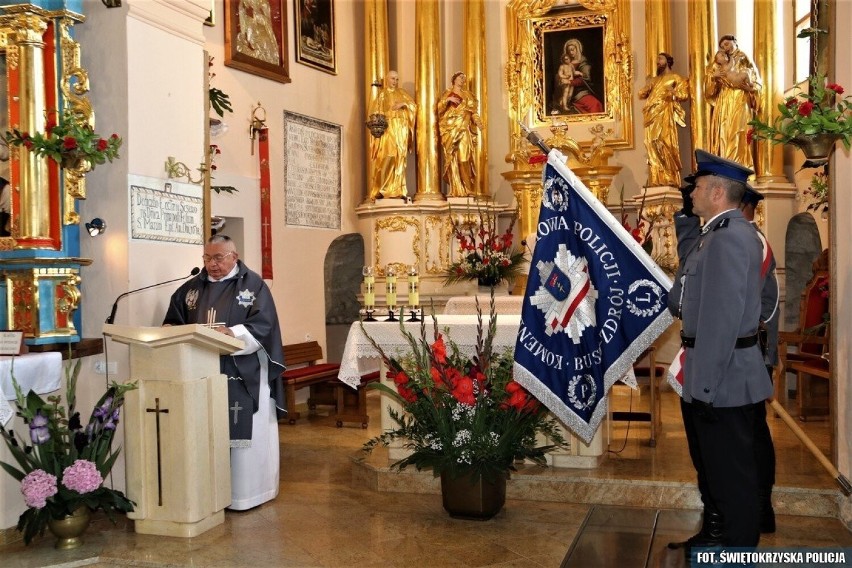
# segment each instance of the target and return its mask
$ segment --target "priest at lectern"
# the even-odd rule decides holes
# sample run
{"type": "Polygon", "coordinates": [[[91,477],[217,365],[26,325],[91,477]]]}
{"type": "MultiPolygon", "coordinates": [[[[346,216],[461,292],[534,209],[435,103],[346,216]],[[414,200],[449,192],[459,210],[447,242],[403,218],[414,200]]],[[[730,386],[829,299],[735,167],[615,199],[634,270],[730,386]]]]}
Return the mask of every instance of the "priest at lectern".
{"type": "Polygon", "coordinates": [[[281,374],[285,368],[280,328],[271,292],[260,276],[246,267],[239,259],[234,242],[226,235],[215,235],[209,239],[204,248],[204,268],[199,274],[182,285],[173,295],[163,325],[201,324],[245,342],[245,349],[220,357],[221,372],[228,376],[229,418],[231,445],[231,481],[232,491],[231,510],[245,510],[276,498],[279,486],[279,442],[277,420],[286,415],[281,374]]]}

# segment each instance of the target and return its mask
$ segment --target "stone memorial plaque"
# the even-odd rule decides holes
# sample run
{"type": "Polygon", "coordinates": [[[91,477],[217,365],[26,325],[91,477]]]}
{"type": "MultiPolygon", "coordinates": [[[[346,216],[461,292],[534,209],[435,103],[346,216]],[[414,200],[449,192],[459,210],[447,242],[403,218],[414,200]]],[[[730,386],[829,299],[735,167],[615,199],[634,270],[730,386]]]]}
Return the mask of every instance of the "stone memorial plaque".
{"type": "Polygon", "coordinates": [[[337,229],[341,228],[341,126],[291,112],[284,111],[284,163],[285,225],[337,229]]]}
{"type": "Polygon", "coordinates": [[[201,195],[201,188],[193,185],[131,176],[130,185],[130,213],[131,235],[132,239],[162,241],[191,244],[203,244],[203,201],[201,195]]]}

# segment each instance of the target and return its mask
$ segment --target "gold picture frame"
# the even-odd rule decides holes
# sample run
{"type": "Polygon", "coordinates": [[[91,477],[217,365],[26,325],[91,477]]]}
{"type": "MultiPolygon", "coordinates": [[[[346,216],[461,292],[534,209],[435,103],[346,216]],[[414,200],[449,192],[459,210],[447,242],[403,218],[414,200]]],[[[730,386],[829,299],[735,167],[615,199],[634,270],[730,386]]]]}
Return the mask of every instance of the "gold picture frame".
{"type": "Polygon", "coordinates": [[[510,99],[514,116],[534,129],[558,125],[567,127],[567,135],[586,147],[594,140],[589,127],[595,127],[598,132],[606,132],[606,145],[615,148],[633,148],[632,61],[629,30],[630,0],[611,0],[607,2],[583,2],[588,7],[556,8],[542,11],[535,3],[515,6],[514,21],[509,20],[512,56],[508,66],[510,99]],[[560,67],[569,51],[569,43],[575,46],[568,58],[573,79],[569,93],[558,91],[560,67]],[[561,100],[566,100],[565,106],[558,105],[561,100]]]}
{"type": "Polygon", "coordinates": [[[283,83],[291,82],[289,75],[289,56],[287,46],[287,7],[284,0],[224,0],[225,54],[225,65],[234,68],[283,83]]]}
{"type": "Polygon", "coordinates": [[[333,75],[337,75],[335,14],[334,0],[295,0],[295,36],[296,62],[303,64],[333,75]]]}

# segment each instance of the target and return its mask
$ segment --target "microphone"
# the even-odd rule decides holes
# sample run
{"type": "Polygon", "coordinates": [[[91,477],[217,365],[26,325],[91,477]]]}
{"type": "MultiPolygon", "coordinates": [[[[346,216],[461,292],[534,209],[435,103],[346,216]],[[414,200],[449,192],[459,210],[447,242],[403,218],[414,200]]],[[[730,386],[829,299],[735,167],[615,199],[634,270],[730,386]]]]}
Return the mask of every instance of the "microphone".
{"type": "Polygon", "coordinates": [[[181,280],[184,280],[189,277],[196,276],[200,271],[200,267],[194,267],[191,271],[189,276],[184,276],[177,278],[154,284],[120,294],[115,301],[112,307],[111,312],[105,323],[108,324],[113,324],[116,314],[117,306],[120,300],[125,296],[151,288],[156,287],[181,280]]]}
{"type": "Polygon", "coordinates": [[[530,256],[531,258],[533,254],[533,252],[531,248],[530,248],[526,239],[520,240],[520,244],[529,252],[530,256]]]}

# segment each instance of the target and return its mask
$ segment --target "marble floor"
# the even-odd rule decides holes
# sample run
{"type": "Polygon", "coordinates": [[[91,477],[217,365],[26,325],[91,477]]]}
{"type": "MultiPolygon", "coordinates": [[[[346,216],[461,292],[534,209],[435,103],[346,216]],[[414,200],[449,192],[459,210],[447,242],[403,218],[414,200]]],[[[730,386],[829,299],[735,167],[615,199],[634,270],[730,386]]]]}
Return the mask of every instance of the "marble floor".
{"type": "MultiPolygon", "coordinates": [[[[518,499],[508,499],[505,508],[492,520],[481,522],[450,519],[442,509],[439,495],[429,493],[376,492],[354,481],[352,459],[363,442],[378,431],[378,395],[372,392],[368,397],[372,422],[366,431],[353,424],[336,429],[334,419],[319,411],[293,426],[281,425],[282,461],[281,492],[276,500],[244,513],[226,512],[225,523],[193,539],[179,539],[135,534],[126,519],[113,526],[105,517],[96,516],[81,548],[71,551],[55,551],[50,536],[39,538],[28,547],[19,542],[0,547],[0,566],[7,567],[78,566],[114,567],[209,566],[233,567],[264,566],[307,567],[559,567],[595,504],[518,499]]],[[[693,478],[673,393],[664,393],[663,429],[656,448],[648,447],[648,424],[614,422],[608,456],[597,470],[564,473],[599,480],[630,479],[689,484],[693,478]]],[[[835,483],[779,420],[771,416],[769,421],[775,437],[778,457],[778,490],[835,495],[835,483]]],[[[852,547],[852,535],[837,519],[804,515],[778,515],[778,531],[761,539],[761,546],[801,546],[852,547]]],[[[615,526],[611,538],[602,539],[602,549],[595,557],[600,566],[682,566],[682,556],[659,546],[643,563],[615,526]]],[[[673,539],[690,535],[700,521],[697,510],[676,509],[678,522],[665,533],[673,539]]],[[[802,424],[824,451],[829,450],[828,423],[818,422],[802,424]]],[[[627,396],[614,397],[616,408],[640,408],[647,399],[627,396]]],[[[665,503],[647,504],[665,509],[665,503]]]]}

